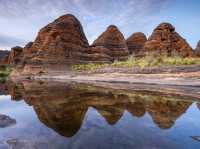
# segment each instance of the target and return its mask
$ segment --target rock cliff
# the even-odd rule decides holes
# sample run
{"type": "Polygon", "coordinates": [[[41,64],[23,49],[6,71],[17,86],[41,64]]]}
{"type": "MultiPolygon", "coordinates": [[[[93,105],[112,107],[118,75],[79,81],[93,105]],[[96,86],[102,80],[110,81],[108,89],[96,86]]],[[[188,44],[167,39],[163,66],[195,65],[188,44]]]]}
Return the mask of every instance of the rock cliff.
{"type": "Polygon", "coordinates": [[[44,65],[48,64],[52,65],[56,64],[57,65],[67,65],[77,63],[80,59],[82,53],[85,49],[89,47],[89,45],[85,35],[81,24],[77,18],[70,14],[68,14],[60,17],[40,30],[36,39],[33,43],[29,43],[24,49],[24,53],[26,61],[27,64],[34,65],[44,65]]]}
{"type": "Polygon", "coordinates": [[[196,55],[199,56],[200,56],[200,41],[199,41],[195,50],[196,55]]]}
{"type": "Polygon", "coordinates": [[[21,63],[23,56],[23,48],[18,46],[11,48],[11,51],[8,58],[8,63],[13,66],[15,66],[21,63]]]}
{"type": "Polygon", "coordinates": [[[103,47],[109,49],[110,51],[109,55],[115,60],[126,60],[128,58],[129,54],[128,48],[124,37],[123,35],[116,26],[112,25],[108,27],[105,32],[104,32],[93,42],[92,46],[97,47],[103,47]]]}
{"type": "Polygon", "coordinates": [[[44,73],[48,73],[52,71],[59,73],[63,70],[67,72],[71,66],[75,64],[86,63],[111,63],[114,59],[110,54],[110,50],[106,48],[102,47],[89,46],[88,40],[85,35],[81,24],[77,18],[71,14],[67,14],[60,17],[40,30],[34,42],[29,42],[23,49],[18,47],[13,49],[10,55],[10,63],[14,64],[14,65],[18,64],[15,70],[13,71],[12,76],[19,75],[20,73],[26,75],[31,75],[44,73]],[[22,55],[17,54],[16,52],[22,52],[22,55]]]}
{"type": "Polygon", "coordinates": [[[175,27],[168,23],[163,23],[157,26],[148,40],[145,44],[143,49],[140,53],[140,55],[144,56],[144,55],[169,56],[179,56],[186,57],[193,56],[194,54],[192,49],[185,39],[180,36],[175,30],[175,27]]]}
{"type": "Polygon", "coordinates": [[[144,45],[147,40],[147,38],[144,33],[138,32],[133,34],[126,40],[128,48],[128,49],[131,55],[132,54],[134,56],[138,56],[139,52],[143,49],[144,45]]]}
{"type": "Polygon", "coordinates": [[[8,59],[10,52],[11,51],[4,50],[0,50],[0,65],[7,65],[8,63],[8,59]]]}
{"type": "MultiPolygon", "coordinates": [[[[82,25],[76,17],[70,14],[67,14],[60,17],[40,30],[34,42],[29,42],[24,48],[18,47],[13,47],[9,55],[4,59],[4,63],[8,62],[10,64],[15,68],[12,74],[13,77],[17,76],[26,75],[44,74],[45,73],[51,75],[52,72],[56,75],[64,72],[67,73],[70,71],[71,66],[75,64],[94,63],[111,63],[117,60],[127,60],[130,55],[128,54],[132,54],[135,56],[147,56],[151,55],[162,56],[179,56],[186,57],[195,56],[194,52],[187,42],[177,33],[172,25],[168,23],[163,23],[158,26],[153,32],[148,41],[144,34],[139,32],[135,33],[126,40],[125,40],[123,35],[116,26],[112,25],[107,28],[105,32],[104,32],[94,41],[92,45],[89,45],[88,41],[84,33],[82,25]]],[[[200,44],[199,44],[196,51],[198,51],[200,44]]]]}

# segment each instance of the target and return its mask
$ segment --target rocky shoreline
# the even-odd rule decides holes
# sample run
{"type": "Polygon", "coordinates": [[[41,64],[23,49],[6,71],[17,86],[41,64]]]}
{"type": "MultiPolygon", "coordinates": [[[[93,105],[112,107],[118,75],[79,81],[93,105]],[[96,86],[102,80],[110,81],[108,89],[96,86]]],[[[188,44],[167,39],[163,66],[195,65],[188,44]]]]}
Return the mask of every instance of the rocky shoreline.
{"type": "Polygon", "coordinates": [[[42,82],[73,83],[82,83],[86,85],[90,85],[98,87],[102,87],[106,89],[123,90],[129,91],[150,92],[165,96],[177,96],[182,98],[183,99],[187,99],[193,97],[195,101],[196,100],[199,101],[200,99],[200,92],[199,88],[200,84],[200,80],[199,71],[198,74],[191,73],[186,75],[184,74],[152,74],[148,76],[139,74],[131,74],[113,73],[105,74],[107,73],[97,74],[91,74],[87,75],[85,74],[57,75],[46,75],[36,76],[26,79],[28,78],[21,78],[18,80],[11,80],[16,83],[20,83],[24,81],[33,82],[42,82]],[[181,77],[181,75],[185,75],[185,77],[181,77]]]}
{"type": "MultiPolygon", "coordinates": [[[[122,69],[123,71],[108,69],[108,71],[104,70],[98,70],[95,72],[65,72],[61,71],[57,72],[53,72],[46,74],[30,76],[29,77],[25,76],[10,78],[15,81],[28,80],[36,81],[61,82],[72,82],[81,83],[110,88],[117,89],[133,90],[144,91],[158,92],[166,95],[167,94],[174,95],[183,96],[183,98],[192,97],[200,99],[200,92],[199,88],[200,84],[200,71],[198,66],[184,67],[175,67],[170,71],[163,67],[164,73],[159,73],[158,69],[155,73],[150,73],[146,69],[147,73],[134,73],[129,70],[122,69]]],[[[152,68],[155,69],[157,68],[152,68]]]]}

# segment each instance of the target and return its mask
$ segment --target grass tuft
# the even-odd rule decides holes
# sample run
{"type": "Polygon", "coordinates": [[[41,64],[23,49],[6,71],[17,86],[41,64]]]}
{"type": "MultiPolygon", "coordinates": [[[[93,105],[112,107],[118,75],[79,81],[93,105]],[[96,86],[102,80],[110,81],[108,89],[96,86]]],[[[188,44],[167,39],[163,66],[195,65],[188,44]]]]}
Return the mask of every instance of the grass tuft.
{"type": "Polygon", "coordinates": [[[96,64],[92,63],[88,64],[83,64],[75,65],[71,68],[76,71],[95,71],[95,70],[107,67],[122,68],[131,68],[138,67],[142,69],[148,67],[152,67],[169,66],[173,66],[190,65],[200,65],[200,58],[191,58],[173,57],[156,57],[149,56],[141,58],[130,57],[128,60],[124,61],[115,61],[114,63],[110,64],[96,64]]]}
{"type": "Polygon", "coordinates": [[[88,64],[80,64],[72,66],[72,69],[76,71],[93,71],[97,69],[103,68],[110,65],[106,64],[100,64],[90,63],[88,64]]]}
{"type": "Polygon", "coordinates": [[[0,79],[2,79],[3,77],[3,79],[7,78],[10,74],[11,72],[11,68],[8,66],[0,66],[0,79]]]}

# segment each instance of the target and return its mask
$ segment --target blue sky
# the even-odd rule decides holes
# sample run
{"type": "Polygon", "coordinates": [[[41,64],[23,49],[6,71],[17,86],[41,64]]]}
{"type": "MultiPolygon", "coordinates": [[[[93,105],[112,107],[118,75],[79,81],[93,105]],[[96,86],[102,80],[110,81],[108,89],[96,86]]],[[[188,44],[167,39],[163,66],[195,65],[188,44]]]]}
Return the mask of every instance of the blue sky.
{"type": "Polygon", "coordinates": [[[183,36],[194,49],[200,38],[200,0],[97,0],[26,0],[0,0],[0,49],[8,49],[16,45],[23,46],[28,42],[34,40],[40,28],[41,28],[55,19],[59,16],[68,13],[74,14],[81,22],[87,37],[90,43],[98,37],[107,27],[109,25],[113,24],[118,26],[126,38],[135,32],[143,32],[148,36],[150,35],[155,27],[162,22],[171,22],[176,28],[177,32],[183,36]]]}

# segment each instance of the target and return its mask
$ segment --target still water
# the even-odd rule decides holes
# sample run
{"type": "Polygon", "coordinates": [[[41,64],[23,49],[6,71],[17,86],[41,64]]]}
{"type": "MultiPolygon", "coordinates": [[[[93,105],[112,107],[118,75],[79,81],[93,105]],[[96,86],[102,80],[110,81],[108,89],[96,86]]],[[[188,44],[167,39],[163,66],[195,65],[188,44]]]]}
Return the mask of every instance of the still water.
{"type": "Polygon", "coordinates": [[[68,83],[38,82],[23,82],[16,84],[9,82],[0,85],[0,113],[16,120],[16,124],[6,127],[0,129],[0,149],[200,149],[200,143],[197,138],[200,136],[200,102],[196,99],[191,97],[185,98],[177,96],[163,95],[156,93],[140,91],[129,91],[108,89],[101,87],[96,87],[84,84],[68,83]]]}

